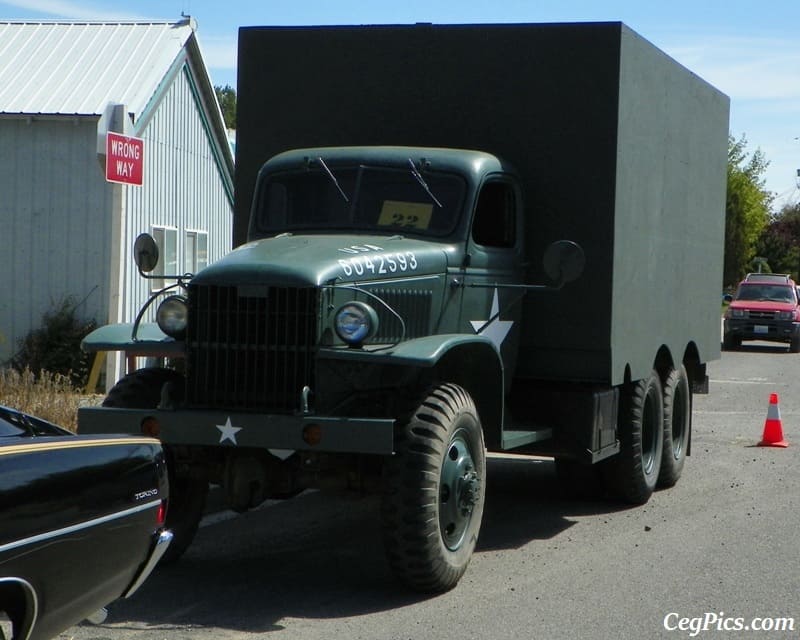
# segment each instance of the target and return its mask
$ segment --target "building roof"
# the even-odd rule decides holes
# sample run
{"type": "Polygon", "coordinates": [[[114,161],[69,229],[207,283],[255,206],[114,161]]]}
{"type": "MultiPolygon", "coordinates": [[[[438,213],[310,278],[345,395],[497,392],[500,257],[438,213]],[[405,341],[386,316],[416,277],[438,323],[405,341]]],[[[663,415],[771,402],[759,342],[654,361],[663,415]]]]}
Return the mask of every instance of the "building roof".
{"type": "Polygon", "coordinates": [[[26,22],[0,22],[0,116],[102,116],[110,104],[123,104],[134,125],[133,135],[163,94],[163,87],[173,71],[187,62],[195,79],[201,102],[214,136],[223,153],[224,163],[229,176],[233,174],[233,161],[220,108],[195,35],[196,23],[191,17],[175,22],[76,22],[68,21],[26,22]]]}
{"type": "Polygon", "coordinates": [[[0,22],[0,113],[35,115],[102,115],[108,103],[124,103],[135,118],[141,115],[167,73],[193,35],[193,23],[186,19],[176,23],[164,22],[0,22]]]}

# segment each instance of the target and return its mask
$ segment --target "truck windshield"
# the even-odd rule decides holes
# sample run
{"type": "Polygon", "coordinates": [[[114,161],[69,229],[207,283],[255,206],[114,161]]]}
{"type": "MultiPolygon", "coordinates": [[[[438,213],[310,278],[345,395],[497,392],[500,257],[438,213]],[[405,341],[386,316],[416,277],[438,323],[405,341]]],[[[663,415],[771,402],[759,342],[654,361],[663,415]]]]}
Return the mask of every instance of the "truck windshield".
{"type": "Polygon", "coordinates": [[[762,300],[767,301],[790,302],[795,302],[795,295],[792,286],[773,286],[761,284],[742,284],[735,299],[737,300],[756,301],[762,300]]]}
{"type": "Polygon", "coordinates": [[[423,185],[410,168],[356,167],[331,166],[328,172],[321,166],[300,172],[273,174],[261,183],[255,209],[255,231],[270,234],[293,231],[355,230],[376,233],[395,233],[445,236],[452,232],[458,221],[464,198],[465,184],[464,179],[453,173],[425,172],[423,185]]]}

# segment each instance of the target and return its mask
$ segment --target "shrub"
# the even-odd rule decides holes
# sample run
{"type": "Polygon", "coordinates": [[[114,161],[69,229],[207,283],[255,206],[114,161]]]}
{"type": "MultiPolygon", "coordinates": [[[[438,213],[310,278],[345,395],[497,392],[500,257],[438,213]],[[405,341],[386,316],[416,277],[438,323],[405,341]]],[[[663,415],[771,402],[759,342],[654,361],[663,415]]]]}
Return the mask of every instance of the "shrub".
{"type": "Polygon", "coordinates": [[[84,320],[77,317],[76,306],[72,297],[67,297],[57,304],[53,310],[44,314],[41,327],[33,330],[24,338],[19,341],[19,348],[10,361],[10,365],[18,372],[30,371],[35,372],[45,371],[66,377],[73,386],[78,387],[86,385],[90,364],[89,356],[81,351],[80,344],[81,340],[98,325],[94,320],[84,320]]]}

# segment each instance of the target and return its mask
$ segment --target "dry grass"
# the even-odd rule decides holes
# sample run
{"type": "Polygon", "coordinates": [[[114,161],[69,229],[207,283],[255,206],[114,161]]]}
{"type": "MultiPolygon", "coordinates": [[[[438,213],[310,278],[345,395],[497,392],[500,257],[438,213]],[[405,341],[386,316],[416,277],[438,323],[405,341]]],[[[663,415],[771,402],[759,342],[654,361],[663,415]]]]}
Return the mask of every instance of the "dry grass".
{"type": "Polygon", "coordinates": [[[9,368],[0,370],[0,404],[31,414],[73,431],[77,429],[77,408],[89,404],[99,404],[103,396],[89,396],[75,389],[70,382],[69,377],[58,374],[53,374],[43,371],[37,376],[27,369],[21,373],[9,368]]]}

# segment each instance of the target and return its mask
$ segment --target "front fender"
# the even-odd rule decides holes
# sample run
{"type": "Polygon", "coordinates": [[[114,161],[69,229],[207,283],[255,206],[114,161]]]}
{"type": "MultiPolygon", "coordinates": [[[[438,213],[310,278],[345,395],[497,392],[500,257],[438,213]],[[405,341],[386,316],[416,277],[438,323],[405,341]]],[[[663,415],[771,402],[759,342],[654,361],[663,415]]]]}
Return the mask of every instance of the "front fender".
{"type": "Polygon", "coordinates": [[[488,350],[493,352],[499,360],[500,356],[494,343],[482,336],[465,334],[439,334],[405,341],[390,348],[368,347],[359,349],[349,348],[324,348],[319,351],[318,358],[322,360],[335,360],[427,368],[435,367],[446,354],[455,349],[468,348],[477,348],[482,351],[488,350]]]}
{"type": "Polygon", "coordinates": [[[102,326],[94,330],[83,339],[80,347],[86,352],[91,353],[101,351],[123,351],[131,355],[159,357],[177,357],[184,354],[184,345],[183,341],[177,341],[163,333],[155,323],[140,323],[134,340],[132,323],[121,323],[102,326]]]}
{"type": "Polygon", "coordinates": [[[465,388],[476,404],[484,429],[487,447],[498,448],[501,444],[503,420],[504,370],[501,356],[495,344],[483,336],[466,334],[441,334],[406,341],[388,349],[321,349],[318,355],[318,359],[392,367],[404,367],[431,371],[430,379],[442,382],[452,382],[465,388]]]}

